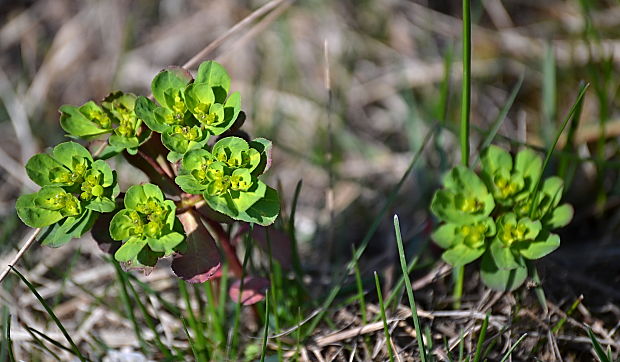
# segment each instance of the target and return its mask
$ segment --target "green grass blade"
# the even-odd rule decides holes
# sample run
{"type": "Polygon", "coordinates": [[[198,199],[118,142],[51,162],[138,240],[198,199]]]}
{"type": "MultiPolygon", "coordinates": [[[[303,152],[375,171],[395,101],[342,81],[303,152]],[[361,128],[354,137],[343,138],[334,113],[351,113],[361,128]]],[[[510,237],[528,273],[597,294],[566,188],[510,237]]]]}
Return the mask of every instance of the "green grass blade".
{"type": "Polygon", "coordinates": [[[556,323],[552,329],[552,333],[556,334],[557,333],[559,332],[566,322],[576,309],[581,303],[583,299],[583,295],[582,295],[576,299],[575,300],[566,312],[564,317],[563,317],[556,323]]]}
{"type": "Polygon", "coordinates": [[[226,336],[224,332],[223,325],[223,321],[219,317],[218,309],[216,305],[216,299],[213,292],[213,286],[214,286],[212,282],[206,282],[202,284],[207,298],[207,302],[205,306],[205,313],[208,317],[208,322],[210,326],[213,326],[214,330],[215,338],[217,342],[219,347],[224,345],[226,340],[226,336]]]}
{"type": "Polygon", "coordinates": [[[543,75],[542,92],[543,137],[548,144],[553,127],[553,122],[556,118],[557,110],[557,89],[555,56],[554,53],[553,48],[548,42],[545,46],[546,48],[545,55],[543,59],[542,71],[543,75]]]}
{"type": "Polygon", "coordinates": [[[193,310],[191,303],[191,299],[186,285],[184,281],[180,280],[178,283],[181,296],[185,302],[187,310],[187,322],[195,337],[194,342],[194,347],[196,351],[197,356],[197,361],[209,361],[208,352],[206,346],[205,336],[201,321],[197,320],[196,316],[193,310]]]}
{"type": "Polygon", "coordinates": [[[386,345],[389,357],[390,362],[394,361],[393,351],[392,350],[391,339],[387,322],[381,289],[378,274],[374,271],[375,284],[378,298],[380,306],[380,311],[384,329],[384,335],[386,339],[386,345]]]}
{"type": "MultiPolygon", "coordinates": [[[[570,109],[560,129],[557,133],[554,141],[551,146],[547,151],[546,156],[543,163],[541,175],[537,181],[535,187],[533,191],[532,201],[532,205],[536,205],[537,198],[539,193],[540,185],[542,180],[542,176],[549,162],[553,152],[558,142],[561,135],[569,122],[575,115],[580,103],[583,101],[586,92],[590,84],[581,84],[578,95],[576,100],[570,109]]],[[[530,217],[533,217],[533,213],[535,212],[536,207],[531,207],[530,213],[530,217]]]]}
{"type": "Polygon", "coordinates": [[[524,73],[522,73],[517,83],[513,88],[506,102],[500,111],[493,123],[490,130],[485,137],[479,148],[480,151],[477,155],[475,159],[472,163],[472,167],[475,167],[478,163],[480,159],[480,152],[488,147],[492,142],[504,121],[514,102],[520,90],[523,83],[524,77],[524,73]]]}
{"type": "Polygon", "coordinates": [[[117,277],[120,283],[120,294],[121,300],[125,308],[127,315],[131,322],[134,329],[134,332],[142,349],[142,353],[147,354],[149,350],[149,348],[141,332],[142,329],[137,320],[133,308],[133,304],[130,299],[128,290],[127,285],[127,280],[124,276],[125,272],[121,268],[119,264],[116,260],[112,259],[111,261],[114,266],[116,271],[117,277]]]}
{"type": "Polygon", "coordinates": [[[471,7],[470,0],[463,0],[462,4],[463,30],[462,61],[463,70],[462,79],[461,110],[460,134],[461,154],[461,164],[467,167],[469,164],[469,132],[470,114],[471,92],[471,7]]]}
{"type": "Polygon", "coordinates": [[[308,326],[304,335],[304,339],[308,337],[322,319],[342,287],[346,277],[354,267],[355,262],[362,256],[372,237],[375,233],[388,210],[395,201],[399,191],[420,158],[424,149],[433,136],[436,131],[437,127],[433,127],[425,136],[422,144],[415,154],[407,169],[404,173],[396,186],[391,190],[390,194],[381,209],[379,213],[371,225],[360,245],[353,256],[353,260],[349,263],[339,278],[336,278],[337,282],[332,288],[321,306],[321,310],[308,326]]]}
{"type": "Polygon", "coordinates": [[[516,348],[524,339],[527,335],[527,333],[524,333],[511,347],[506,353],[500,361],[500,362],[504,362],[505,361],[509,358],[512,353],[516,348]]]}
{"type": "Polygon", "coordinates": [[[394,226],[400,262],[401,267],[406,288],[413,321],[416,333],[416,337],[418,345],[421,361],[426,362],[427,356],[422,333],[416,307],[413,291],[411,286],[411,282],[409,278],[408,271],[401,233],[398,216],[394,214],[394,226]]]}
{"type": "Polygon", "coordinates": [[[13,351],[11,336],[11,317],[9,309],[5,304],[2,308],[2,324],[4,327],[2,331],[2,341],[0,351],[0,357],[4,362],[7,358],[10,361],[15,361],[15,357],[13,351]]]}
{"type": "Polygon", "coordinates": [[[71,346],[72,353],[80,359],[80,361],[86,361],[85,357],[81,353],[69,334],[48,304],[41,296],[36,289],[17,269],[12,266],[9,266],[19,277],[22,281],[35,296],[60,330],[71,346]]]}
{"type": "Polygon", "coordinates": [[[270,313],[269,296],[269,292],[268,290],[265,294],[265,318],[263,335],[262,348],[261,353],[260,362],[264,362],[266,353],[268,336],[269,330],[269,319],[270,313]]]}
{"type": "Polygon", "coordinates": [[[240,281],[239,294],[235,306],[233,322],[233,327],[231,331],[230,342],[227,348],[228,349],[227,354],[229,359],[232,359],[232,354],[236,352],[238,340],[238,332],[240,321],[240,317],[242,304],[241,300],[244,286],[244,281],[248,264],[252,250],[253,244],[251,241],[251,237],[253,230],[253,224],[251,224],[250,229],[245,238],[245,253],[242,266],[242,273],[240,281]]]}
{"type": "Polygon", "coordinates": [[[53,339],[49,337],[45,334],[33,328],[26,326],[26,330],[30,335],[36,342],[41,347],[52,355],[59,360],[61,359],[55,353],[47,347],[39,337],[43,338],[44,340],[58,348],[66,351],[70,353],[74,352],[68,347],[53,339]]]}
{"type": "Polygon", "coordinates": [[[123,276],[126,280],[126,284],[129,288],[133,295],[133,297],[139,308],[147,325],[153,333],[154,337],[154,341],[158,348],[165,358],[170,359],[173,357],[169,350],[161,340],[159,336],[160,333],[157,331],[156,326],[147,310],[145,306],[142,302],[140,296],[130,281],[124,276],[123,276]]]}
{"type": "Polygon", "coordinates": [[[189,332],[188,327],[188,323],[186,319],[182,316],[181,315],[180,319],[182,323],[184,331],[188,339],[188,344],[189,344],[193,354],[196,361],[200,361],[200,356],[198,352],[197,346],[196,346],[194,341],[189,332]]]}
{"type": "Polygon", "coordinates": [[[489,313],[487,313],[481,327],[479,337],[477,342],[476,349],[474,357],[473,362],[477,362],[480,360],[482,352],[482,348],[486,338],[486,334],[488,326],[489,318],[489,313]]]}
{"type": "Polygon", "coordinates": [[[612,360],[604,351],[602,346],[594,334],[590,327],[587,327],[587,332],[590,339],[596,355],[598,359],[602,362],[612,362],[612,360]]]}

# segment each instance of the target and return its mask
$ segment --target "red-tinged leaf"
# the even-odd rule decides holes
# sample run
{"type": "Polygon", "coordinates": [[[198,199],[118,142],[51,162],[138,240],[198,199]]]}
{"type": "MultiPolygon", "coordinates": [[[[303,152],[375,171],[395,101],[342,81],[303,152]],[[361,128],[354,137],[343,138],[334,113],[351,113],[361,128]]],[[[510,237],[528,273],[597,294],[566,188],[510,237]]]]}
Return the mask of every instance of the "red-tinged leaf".
{"type": "Polygon", "coordinates": [[[186,242],[187,247],[185,252],[176,254],[173,259],[171,267],[175,274],[180,278],[190,283],[202,283],[216,277],[221,268],[220,257],[217,247],[212,237],[194,212],[189,211],[177,216],[183,225],[187,235],[186,242]]]}
{"type": "Polygon", "coordinates": [[[103,252],[112,255],[121,247],[122,243],[119,241],[114,240],[110,237],[109,226],[112,219],[115,213],[104,213],[99,215],[93,226],[91,230],[91,234],[93,238],[103,252]]]}
{"type": "Polygon", "coordinates": [[[234,302],[238,302],[240,293],[241,292],[241,303],[244,305],[251,305],[260,302],[265,298],[266,292],[270,284],[269,280],[261,277],[257,277],[249,276],[244,279],[243,290],[241,291],[240,292],[241,284],[240,280],[235,281],[231,286],[229,290],[229,295],[234,302]]]}

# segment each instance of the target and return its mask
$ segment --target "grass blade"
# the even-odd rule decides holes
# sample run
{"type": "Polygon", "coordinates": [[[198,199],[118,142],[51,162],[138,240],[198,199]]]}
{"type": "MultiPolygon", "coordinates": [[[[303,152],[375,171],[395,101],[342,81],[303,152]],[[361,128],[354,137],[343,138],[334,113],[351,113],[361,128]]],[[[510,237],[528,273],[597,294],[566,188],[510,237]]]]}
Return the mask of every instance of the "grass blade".
{"type": "Polygon", "coordinates": [[[588,335],[591,340],[595,353],[598,359],[602,362],[612,362],[611,358],[606,354],[602,346],[594,334],[590,327],[587,327],[587,331],[588,335]]]}
{"type": "Polygon", "coordinates": [[[264,332],[262,344],[262,348],[261,353],[260,362],[264,362],[266,353],[268,336],[269,330],[269,318],[270,314],[269,291],[266,291],[265,296],[265,313],[264,332]]]}
{"type": "Polygon", "coordinates": [[[477,362],[480,360],[481,356],[483,343],[485,342],[489,319],[489,313],[487,313],[483,322],[480,330],[480,334],[477,342],[476,349],[474,357],[473,362],[477,362]]]}
{"type": "Polygon", "coordinates": [[[41,304],[57,326],[60,330],[71,346],[72,353],[80,359],[80,361],[86,361],[85,357],[81,353],[69,334],[48,304],[45,301],[37,291],[35,287],[15,268],[11,265],[10,267],[19,277],[34,295],[41,304]]]}
{"type": "Polygon", "coordinates": [[[379,302],[382,321],[383,321],[384,333],[386,340],[386,345],[388,352],[390,362],[394,361],[393,351],[391,345],[391,339],[387,322],[381,289],[378,275],[375,270],[374,275],[376,288],[379,302]]]}
{"type": "MultiPolygon", "coordinates": [[[[479,148],[480,151],[486,149],[492,142],[504,121],[516,98],[520,90],[523,83],[524,77],[524,73],[522,73],[517,83],[513,88],[512,91],[494,122],[490,130],[485,137],[479,148]]],[[[476,166],[480,159],[480,152],[478,152],[476,159],[472,162],[472,166],[476,166]]]]}
{"type": "Polygon", "coordinates": [[[509,358],[512,353],[516,348],[524,339],[527,335],[527,333],[524,333],[512,346],[506,353],[503,357],[500,362],[504,362],[505,361],[509,358]]]}
{"type": "Polygon", "coordinates": [[[345,279],[348,274],[354,267],[355,262],[361,257],[388,210],[395,201],[399,191],[420,158],[423,151],[437,129],[436,126],[425,135],[424,141],[420,147],[416,152],[412,160],[396,186],[392,189],[388,198],[377,216],[371,225],[360,245],[353,256],[353,260],[349,263],[339,278],[336,278],[337,281],[330,291],[327,297],[321,306],[320,311],[308,326],[304,335],[304,339],[309,336],[323,318],[330,306],[342,287],[345,279]]]}
{"type": "MultiPolygon", "coordinates": [[[[554,141],[550,148],[547,151],[546,156],[543,163],[541,175],[538,180],[533,191],[532,202],[532,206],[537,205],[536,203],[538,196],[543,173],[546,169],[549,162],[552,154],[558,142],[561,135],[569,122],[575,115],[579,106],[582,102],[589,86],[590,85],[586,83],[581,85],[578,95],[576,100],[570,109],[568,114],[565,119],[560,129],[557,133],[554,141]]],[[[530,214],[531,219],[536,209],[536,208],[531,206],[530,214]]]]}
{"type": "MultiPolygon", "coordinates": [[[[407,265],[403,245],[398,216],[394,214],[394,226],[401,268],[402,270],[406,288],[413,321],[416,333],[416,338],[418,345],[421,361],[426,362],[427,358],[424,342],[419,320],[411,283],[409,278],[407,265]]],[[[381,299],[381,305],[383,305],[383,301],[381,299]]]]}
{"type": "Polygon", "coordinates": [[[461,164],[467,167],[469,164],[469,132],[470,114],[471,92],[471,7],[470,0],[463,0],[462,4],[463,30],[462,61],[463,70],[462,79],[461,110],[460,134],[461,156],[461,164]]]}
{"type": "Polygon", "coordinates": [[[127,315],[131,322],[133,326],[135,334],[138,340],[141,347],[143,353],[146,354],[149,349],[147,344],[143,337],[141,332],[141,328],[137,320],[133,309],[133,305],[130,299],[128,290],[127,285],[127,280],[124,276],[124,272],[121,268],[119,264],[114,258],[109,261],[114,265],[116,271],[117,277],[120,283],[120,294],[121,300],[125,308],[127,315]]]}

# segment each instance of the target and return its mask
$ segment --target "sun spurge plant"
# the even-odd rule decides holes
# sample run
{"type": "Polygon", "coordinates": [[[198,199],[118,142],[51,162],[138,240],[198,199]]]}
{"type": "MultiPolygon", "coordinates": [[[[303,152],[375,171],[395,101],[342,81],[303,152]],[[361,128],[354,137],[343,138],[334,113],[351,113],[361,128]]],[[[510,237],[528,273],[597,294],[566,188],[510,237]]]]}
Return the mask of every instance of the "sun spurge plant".
{"type": "Polygon", "coordinates": [[[490,287],[500,290],[512,290],[521,285],[527,276],[526,260],[539,259],[555,250],[560,244],[560,238],[552,230],[567,225],[572,218],[573,210],[569,204],[559,205],[563,189],[563,181],[557,177],[551,177],[541,182],[543,160],[528,148],[519,152],[514,159],[508,152],[496,146],[490,146],[481,155],[481,169],[479,174],[463,166],[457,166],[444,177],[443,189],[436,191],[431,204],[431,211],[443,222],[432,235],[433,240],[445,250],[441,257],[449,264],[459,267],[472,262],[482,257],[481,270],[482,280],[490,287]]]}
{"type": "Polygon", "coordinates": [[[116,180],[116,173],[102,160],[95,161],[89,151],[79,144],[72,142],[66,142],[56,146],[51,153],[38,154],[32,157],[26,164],[26,171],[30,178],[42,188],[37,192],[20,196],[16,204],[16,209],[19,216],[26,225],[37,228],[46,228],[41,239],[43,244],[56,247],[65,244],[73,238],[81,236],[91,228],[99,213],[112,212],[115,208],[115,199],[120,192],[116,180]]]}
{"type": "MultiPolygon", "coordinates": [[[[280,205],[277,191],[265,184],[260,178],[269,168],[271,161],[271,142],[262,138],[252,140],[237,129],[243,124],[239,92],[230,93],[230,76],[220,64],[210,61],[201,64],[194,79],[189,71],[181,68],[168,68],[156,75],[151,84],[153,101],[146,97],[116,91],[99,103],[90,100],[81,106],[64,105],[60,109],[60,124],[69,137],[96,142],[96,152],[92,155],[86,148],[75,142],[60,143],[49,153],[35,155],[26,166],[29,177],[43,188],[36,193],[20,196],[16,206],[19,217],[29,226],[44,229],[40,239],[45,245],[58,246],[83,235],[94,226],[93,237],[108,244],[117,260],[130,267],[144,268],[154,266],[160,257],[173,256],[172,268],[178,276],[191,282],[202,282],[213,277],[220,266],[219,251],[205,224],[209,224],[222,243],[229,243],[220,222],[240,221],[265,225],[273,224],[279,213],[280,205]],[[119,154],[148,176],[151,183],[130,186],[124,194],[120,194],[116,172],[103,160],[119,154]]],[[[231,245],[225,245],[224,249],[228,258],[236,258],[231,245]]]]}

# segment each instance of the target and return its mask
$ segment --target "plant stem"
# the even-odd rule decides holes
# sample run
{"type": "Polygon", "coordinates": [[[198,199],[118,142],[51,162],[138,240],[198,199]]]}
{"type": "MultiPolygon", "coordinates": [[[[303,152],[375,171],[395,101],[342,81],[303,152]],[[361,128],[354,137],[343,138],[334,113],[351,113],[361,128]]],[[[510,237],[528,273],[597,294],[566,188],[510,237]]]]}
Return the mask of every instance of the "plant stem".
{"type": "Polygon", "coordinates": [[[217,238],[221,245],[227,258],[231,265],[231,269],[237,278],[242,278],[243,274],[243,268],[241,263],[236,253],[235,247],[231,243],[228,236],[224,230],[220,223],[212,220],[201,215],[201,219],[207,222],[210,227],[212,228],[215,233],[217,238]]]}
{"type": "Polygon", "coordinates": [[[471,91],[471,22],[470,15],[471,11],[470,6],[470,0],[463,0],[463,7],[462,12],[463,22],[463,32],[462,61],[463,68],[462,87],[461,110],[460,138],[461,148],[461,164],[467,167],[469,164],[469,133],[470,113],[471,91]]]}
{"type": "MultiPolygon", "coordinates": [[[[470,0],[463,0],[462,7],[463,29],[462,62],[463,67],[462,84],[461,107],[460,137],[461,151],[461,164],[467,168],[469,165],[469,132],[470,114],[471,92],[471,7],[470,0]]],[[[460,308],[460,300],[462,296],[463,284],[464,267],[462,266],[453,270],[453,274],[455,283],[453,291],[454,307],[456,309],[460,308]]]]}

